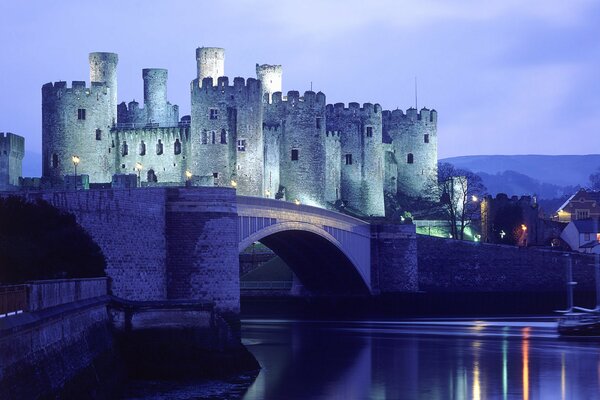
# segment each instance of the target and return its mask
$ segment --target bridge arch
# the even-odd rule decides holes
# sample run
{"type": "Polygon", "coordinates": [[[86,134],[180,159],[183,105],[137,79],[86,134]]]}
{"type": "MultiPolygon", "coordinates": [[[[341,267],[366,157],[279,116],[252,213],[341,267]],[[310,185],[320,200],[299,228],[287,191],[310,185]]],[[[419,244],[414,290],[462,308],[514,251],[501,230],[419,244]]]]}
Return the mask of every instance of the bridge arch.
{"type": "Polygon", "coordinates": [[[254,233],[240,242],[238,249],[240,253],[253,243],[260,242],[268,247],[284,261],[298,277],[302,283],[309,291],[320,294],[366,294],[370,292],[368,278],[358,266],[358,261],[351,255],[345,252],[342,244],[332,235],[320,227],[305,222],[291,221],[284,221],[264,228],[254,233]]]}
{"type": "Polygon", "coordinates": [[[371,292],[370,227],[366,222],[330,210],[274,200],[237,196],[237,206],[239,241],[238,251],[241,252],[255,242],[261,242],[272,250],[286,262],[309,291],[322,294],[362,294],[371,292]]]}

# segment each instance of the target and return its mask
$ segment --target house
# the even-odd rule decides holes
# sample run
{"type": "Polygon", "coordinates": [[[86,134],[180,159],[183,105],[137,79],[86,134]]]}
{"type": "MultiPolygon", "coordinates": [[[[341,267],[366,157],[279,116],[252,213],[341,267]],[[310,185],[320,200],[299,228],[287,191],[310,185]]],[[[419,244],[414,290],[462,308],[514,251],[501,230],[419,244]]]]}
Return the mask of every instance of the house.
{"type": "Polygon", "coordinates": [[[571,221],[562,232],[560,237],[570,246],[572,250],[584,253],[600,253],[600,234],[598,228],[599,224],[597,219],[580,219],[571,221]]]}
{"type": "Polygon", "coordinates": [[[588,191],[582,189],[570,197],[565,202],[557,211],[555,218],[560,222],[570,222],[576,220],[594,219],[598,220],[600,217],[600,192],[588,191]]]}

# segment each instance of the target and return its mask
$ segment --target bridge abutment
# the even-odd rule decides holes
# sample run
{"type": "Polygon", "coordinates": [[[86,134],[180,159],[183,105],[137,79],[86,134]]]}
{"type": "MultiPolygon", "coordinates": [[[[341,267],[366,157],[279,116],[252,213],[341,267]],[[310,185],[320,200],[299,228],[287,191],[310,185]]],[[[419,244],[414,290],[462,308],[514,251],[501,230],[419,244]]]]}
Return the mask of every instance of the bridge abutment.
{"type": "Polygon", "coordinates": [[[414,224],[404,224],[372,223],[371,228],[371,290],[373,294],[379,294],[403,292],[418,292],[418,274],[416,229],[414,224]]]}

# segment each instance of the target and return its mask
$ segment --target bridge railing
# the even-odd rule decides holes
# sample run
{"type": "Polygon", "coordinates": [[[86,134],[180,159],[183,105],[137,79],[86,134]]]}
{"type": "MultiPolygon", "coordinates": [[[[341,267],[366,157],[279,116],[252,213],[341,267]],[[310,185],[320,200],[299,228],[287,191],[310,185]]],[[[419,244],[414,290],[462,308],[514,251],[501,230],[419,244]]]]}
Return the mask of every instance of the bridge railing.
{"type": "Polygon", "coordinates": [[[238,213],[240,208],[246,206],[253,207],[264,207],[268,208],[295,212],[299,211],[327,218],[332,218],[356,225],[361,225],[368,226],[368,222],[359,219],[339,212],[315,206],[300,204],[298,205],[291,202],[258,197],[246,196],[237,196],[238,202],[238,213]]]}
{"type": "Polygon", "coordinates": [[[28,311],[28,289],[27,285],[11,285],[9,286],[0,286],[0,318],[17,314],[28,311]]]}
{"type": "Polygon", "coordinates": [[[5,317],[15,315],[24,312],[36,311],[60,305],[103,296],[108,294],[108,278],[103,277],[102,278],[68,279],[36,281],[31,281],[21,285],[0,286],[0,317],[5,317]]]}
{"type": "Polygon", "coordinates": [[[240,281],[240,289],[251,289],[264,290],[262,289],[269,290],[288,290],[292,288],[293,281],[240,281]]]}

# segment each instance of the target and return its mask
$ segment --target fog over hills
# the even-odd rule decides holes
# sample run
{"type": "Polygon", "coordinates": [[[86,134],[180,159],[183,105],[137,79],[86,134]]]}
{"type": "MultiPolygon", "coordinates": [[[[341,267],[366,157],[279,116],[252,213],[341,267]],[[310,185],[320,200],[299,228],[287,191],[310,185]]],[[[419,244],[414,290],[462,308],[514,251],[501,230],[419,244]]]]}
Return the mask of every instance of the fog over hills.
{"type": "Polygon", "coordinates": [[[536,194],[541,198],[547,199],[561,197],[567,194],[571,194],[578,186],[585,187],[589,186],[589,175],[600,168],[600,154],[591,155],[489,155],[453,157],[440,160],[440,162],[448,162],[459,168],[466,169],[479,174],[490,193],[494,195],[501,192],[511,195],[536,194]]]}

